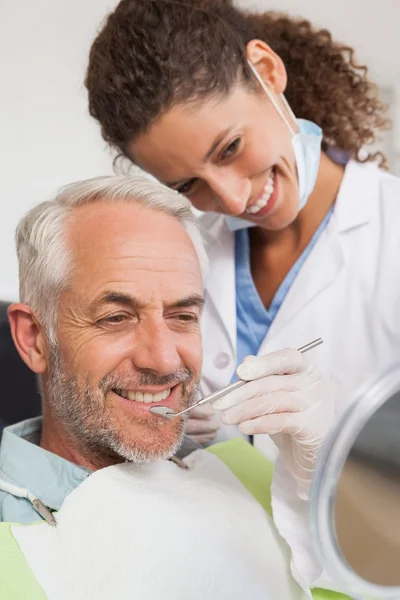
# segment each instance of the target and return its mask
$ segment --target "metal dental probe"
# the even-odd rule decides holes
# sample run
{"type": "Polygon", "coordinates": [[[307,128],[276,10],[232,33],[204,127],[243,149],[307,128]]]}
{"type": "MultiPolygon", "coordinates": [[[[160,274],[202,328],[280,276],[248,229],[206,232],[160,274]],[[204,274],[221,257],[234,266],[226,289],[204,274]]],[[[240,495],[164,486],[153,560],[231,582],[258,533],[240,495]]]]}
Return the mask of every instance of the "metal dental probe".
{"type": "MultiPolygon", "coordinates": [[[[149,409],[151,413],[168,418],[177,417],[195,408],[216,400],[250,382],[246,380],[238,380],[203,398],[198,402],[179,412],[175,413],[172,409],[165,406],[156,406],[149,409]]],[[[301,353],[305,353],[323,343],[323,339],[319,338],[297,349],[301,353]]]]}

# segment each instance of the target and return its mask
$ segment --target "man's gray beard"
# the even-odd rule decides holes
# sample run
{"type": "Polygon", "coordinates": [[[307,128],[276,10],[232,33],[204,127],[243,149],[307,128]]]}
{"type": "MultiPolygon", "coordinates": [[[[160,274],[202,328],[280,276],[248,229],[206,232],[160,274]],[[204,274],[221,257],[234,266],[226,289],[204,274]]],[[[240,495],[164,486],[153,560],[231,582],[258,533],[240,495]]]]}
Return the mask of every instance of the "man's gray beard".
{"type": "MultiPolygon", "coordinates": [[[[145,452],[138,444],[139,440],[132,440],[131,444],[124,443],[122,431],[112,427],[107,410],[107,390],[124,388],[124,381],[121,377],[109,376],[102,379],[97,389],[93,389],[88,380],[81,387],[73,376],[69,375],[63,365],[58,346],[52,344],[50,355],[49,377],[47,386],[47,396],[53,415],[62,426],[71,441],[84,457],[95,463],[105,458],[120,459],[136,463],[146,463],[161,459],[168,459],[176,453],[183,441],[186,416],[175,420],[176,433],[174,441],[151,452],[145,452]]],[[[181,369],[173,375],[155,377],[144,373],[139,380],[142,385],[175,385],[180,382],[182,386],[182,396],[187,397],[189,384],[193,381],[193,373],[188,369],[181,369]]],[[[162,431],[163,424],[157,419],[149,418],[145,419],[135,418],[136,423],[142,422],[149,429],[155,432],[162,431]]],[[[189,396],[188,406],[195,402],[196,388],[189,396]]]]}

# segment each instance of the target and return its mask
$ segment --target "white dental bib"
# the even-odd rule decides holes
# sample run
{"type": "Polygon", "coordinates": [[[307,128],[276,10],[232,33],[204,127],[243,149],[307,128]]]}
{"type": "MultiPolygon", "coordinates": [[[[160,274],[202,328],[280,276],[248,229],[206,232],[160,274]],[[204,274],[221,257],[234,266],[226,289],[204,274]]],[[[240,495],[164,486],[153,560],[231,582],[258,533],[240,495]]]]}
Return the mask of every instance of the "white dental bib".
{"type": "Polygon", "coordinates": [[[35,576],[50,600],[161,600],[248,600],[299,600],[306,597],[289,573],[289,551],[277,533],[272,520],[242,484],[217,457],[199,449],[184,460],[190,468],[187,472],[168,460],[146,465],[123,464],[97,471],[67,497],[57,516],[58,526],[53,528],[44,523],[27,527],[12,526],[12,532],[35,576]]]}

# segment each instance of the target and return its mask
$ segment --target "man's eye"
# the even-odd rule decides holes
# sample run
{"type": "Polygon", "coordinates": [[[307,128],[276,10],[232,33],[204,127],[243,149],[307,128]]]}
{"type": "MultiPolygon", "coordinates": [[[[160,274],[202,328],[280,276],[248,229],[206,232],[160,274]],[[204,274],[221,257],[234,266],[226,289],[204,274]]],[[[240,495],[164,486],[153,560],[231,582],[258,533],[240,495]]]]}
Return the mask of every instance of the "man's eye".
{"type": "Polygon", "coordinates": [[[188,322],[196,322],[200,319],[199,318],[196,314],[188,313],[181,313],[183,314],[178,314],[173,316],[179,320],[179,321],[188,322]]]}
{"type": "Polygon", "coordinates": [[[102,318],[102,322],[106,323],[117,324],[122,322],[127,319],[127,315],[119,314],[115,315],[113,315],[106,317],[103,320],[102,318]]]}
{"type": "Polygon", "coordinates": [[[239,146],[241,139],[242,138],[237,138],[227,146],[223,151],[221,155],[222,160],[230,157],[235,154],[239,146]]]}

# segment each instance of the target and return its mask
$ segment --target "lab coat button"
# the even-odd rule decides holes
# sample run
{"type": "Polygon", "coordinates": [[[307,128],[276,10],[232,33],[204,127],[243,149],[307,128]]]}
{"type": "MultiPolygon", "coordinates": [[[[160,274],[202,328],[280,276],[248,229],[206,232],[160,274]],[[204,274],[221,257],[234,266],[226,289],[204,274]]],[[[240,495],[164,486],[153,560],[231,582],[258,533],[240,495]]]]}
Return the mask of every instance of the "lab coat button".
{"type": "Polygon", "coordinates": [[[228,354],[224,352],[220,352],[222,353],[217,354],[214,359],[214,366],[219,369],[222,369],[228,366],[230,362],[230,359],[228,354]]]}

